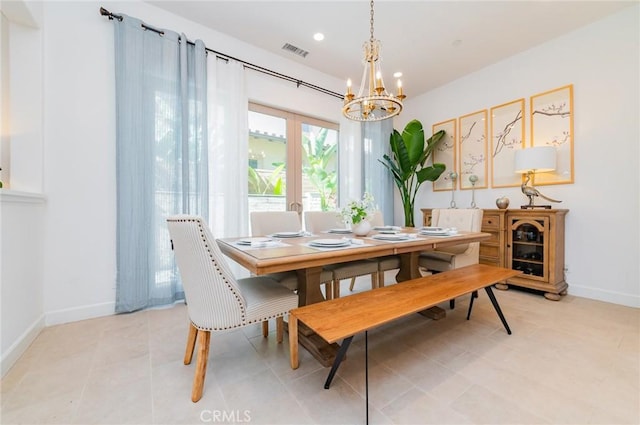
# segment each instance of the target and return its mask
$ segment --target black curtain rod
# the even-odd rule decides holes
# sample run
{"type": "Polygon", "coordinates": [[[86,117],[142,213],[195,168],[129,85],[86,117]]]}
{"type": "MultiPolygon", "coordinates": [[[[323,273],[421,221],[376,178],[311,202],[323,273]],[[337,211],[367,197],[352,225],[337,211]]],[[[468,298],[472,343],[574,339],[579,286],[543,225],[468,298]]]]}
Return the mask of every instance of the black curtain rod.
{"type": "MultiPolygon", "coordinates": [[[[206,51],[216,54],[216,57],[225,60],[234,60],[243,64],[245,68],[246,68],[288,81],[296,83],[297,87],[303,86],[340,99],[343,99],[343,95],[319,86],[308,83],[299,79],[285,75],[261,66],[250,63],[221,52],[216,51],[206,47],[206,51]]],[[[123,17],[112,13],[100,6],[100,14],[103,16],[107,16],[109,20],[117,19],[117,20],[122,21],[123,17]]],[[[142,23],[143,28],[154,32],[162,36],[165,32],[149,26],[142,23]]],[[[187,40],[187,43],[194,45],[192,41],[187,40]]]]}

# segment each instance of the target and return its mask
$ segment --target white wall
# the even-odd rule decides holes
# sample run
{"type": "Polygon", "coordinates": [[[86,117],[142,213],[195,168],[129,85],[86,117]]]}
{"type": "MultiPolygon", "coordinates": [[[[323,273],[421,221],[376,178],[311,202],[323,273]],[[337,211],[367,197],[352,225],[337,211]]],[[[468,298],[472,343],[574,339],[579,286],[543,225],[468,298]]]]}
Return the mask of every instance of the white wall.
{"type": "Polygon", "coordinates": [[[5,171],[0,173],[0,179],[5,185],[9,182],[8,178],[10,170],[9,166],[10,164],[9,158],[10,154],[9,143],[9,82],[8,78],[9,72],[9,23],[4,14],[0,14],[0,168],[5,171]]]}
{"type": "Polygon", "coordinates": [[[44,326],[43,285],[43,247],[42,240],[44,208],[44,199],[41,195],[13,192],[2,189],[0,193],[0,252],[0,371],[3,376],[9,368],[26,349],[44,326]]]}
{"type": "Polygon", "coordinates": [[[41,21],[42,7],[41,3],[4,2],[2,12],[6,19],[3,28],[2,54],[7,63],[2,65],[3,70],[2,77],[3,92],[7,93],[2,100],[4,110],[3,114],[2,149],[3,158],[0,163],[3,169],[2,175],[8,187],[15,190],[41,193],[43,186],[43,118],[42,112],[43,94],[42,31],[37,27],[41,21]]]}
{"type": "MultiPolygon", "coordinates": [[[[639,155],[640,79],[639,6],[633,6],[605,19],[495,64],[407,102],[396,128],[402,128],[412,117],[421,120],[426,129],[430,129],[432,124],[524,97],[526,101],[526,140],[529,145],[528,98],[532,95],[569,84],[574,84],[574,140],[575,184],[546,186],[540,188],[546,195],[564,201],[556,207],[570,209],[566,219],[566,253],[567,279],[570,294],[638,307],[640,303],[639,196],[640,192],[639,155]]],[[[517,208],[526,201],[519,188],[476,190],[476,204],[482,208],[495,208],[495,199],[502,195],[510,197],[512,208],[517,208]]],[[[421,222],[419,208],[449,207],[452,192],[433,192],[431,184],[424,184],[416,202],[417,216],[421,222]]],[[[470,206],[471,191],[457,191],[455,195],[459,207],[470,206]]]]}

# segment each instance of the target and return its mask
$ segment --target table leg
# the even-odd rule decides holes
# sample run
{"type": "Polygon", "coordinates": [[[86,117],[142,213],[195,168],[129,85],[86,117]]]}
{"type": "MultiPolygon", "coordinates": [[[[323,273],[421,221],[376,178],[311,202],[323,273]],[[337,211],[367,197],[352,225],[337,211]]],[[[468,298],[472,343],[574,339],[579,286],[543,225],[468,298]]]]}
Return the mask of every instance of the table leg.
{"type": "MultiPolygon", "coordinates": [[[[339,348],[338,343],[329,344],[323,339],[309,328],[303,323],[295,323],[298,329],[297,334],[298,342],[321,364],[325,367],[332,366],[339,348]]],[[[302,306],[325,301],[321,291],[320,276],[323,267],[310,267],[312,268],[302,269],[297,271],[298,279],[298,286],[299,306],[302,306]]]]}
{"type": "Polygon", "coordinates": [[[288,329],[289,329],[290,358],[291,368],[296,370],[299,366],[298,345],[298,318],[292,315],[289,315],[288,329]]]}
{"type": "Polygon", "coordinates": [[[305,269],[297,270],[298,282],[298,286],[299,306],[307,305],[319,302],[325,301],[320,288],[320,278],[322,267],[312,267],[305,269]]]}
{"type": "Polygon", "coordinates": [[[396,281],[399,282],[405,281],[421,277],[419,270],[419,252],[411,252],[407,253],[399,254],[400,262],[400,268],[396,276],[396,281]]]}

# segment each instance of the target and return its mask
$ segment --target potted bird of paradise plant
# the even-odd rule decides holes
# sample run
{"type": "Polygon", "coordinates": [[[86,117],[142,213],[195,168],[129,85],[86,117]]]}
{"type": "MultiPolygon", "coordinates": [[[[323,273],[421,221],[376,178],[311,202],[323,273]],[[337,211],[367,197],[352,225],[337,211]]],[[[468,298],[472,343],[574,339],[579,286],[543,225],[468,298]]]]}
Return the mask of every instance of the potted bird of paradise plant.
{"type": "Polygon", "coordinates": [[[421,184],[427,181],[433,182],[439,178],[446,168],[445,164],[440,163],[426,164],[433,151],[440,141],[446,134],[444,130],[440,130],[425,140],[425,135],[423,127],[420,121],[414,119],[407,124],[401,134],[395,128],[390,136],[391,156],[385,154],[380,162],[392,173],[394,181],[399,190],[403,206],[405,222],[405,226],[414,228],[414,214],[415,198],[421,184]]]}

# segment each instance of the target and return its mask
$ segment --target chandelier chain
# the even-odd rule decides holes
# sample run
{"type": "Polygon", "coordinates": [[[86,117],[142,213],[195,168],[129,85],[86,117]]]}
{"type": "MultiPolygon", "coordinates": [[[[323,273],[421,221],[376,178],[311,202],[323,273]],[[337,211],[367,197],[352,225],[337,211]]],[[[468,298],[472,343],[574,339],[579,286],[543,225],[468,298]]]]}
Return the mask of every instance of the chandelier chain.
{"type": "Polygon", "coordinates": [[[374,2],[375,1],[371,0],[370,5],[370,44],[373,46],[375,38],[374,37],[374,2]]]}

